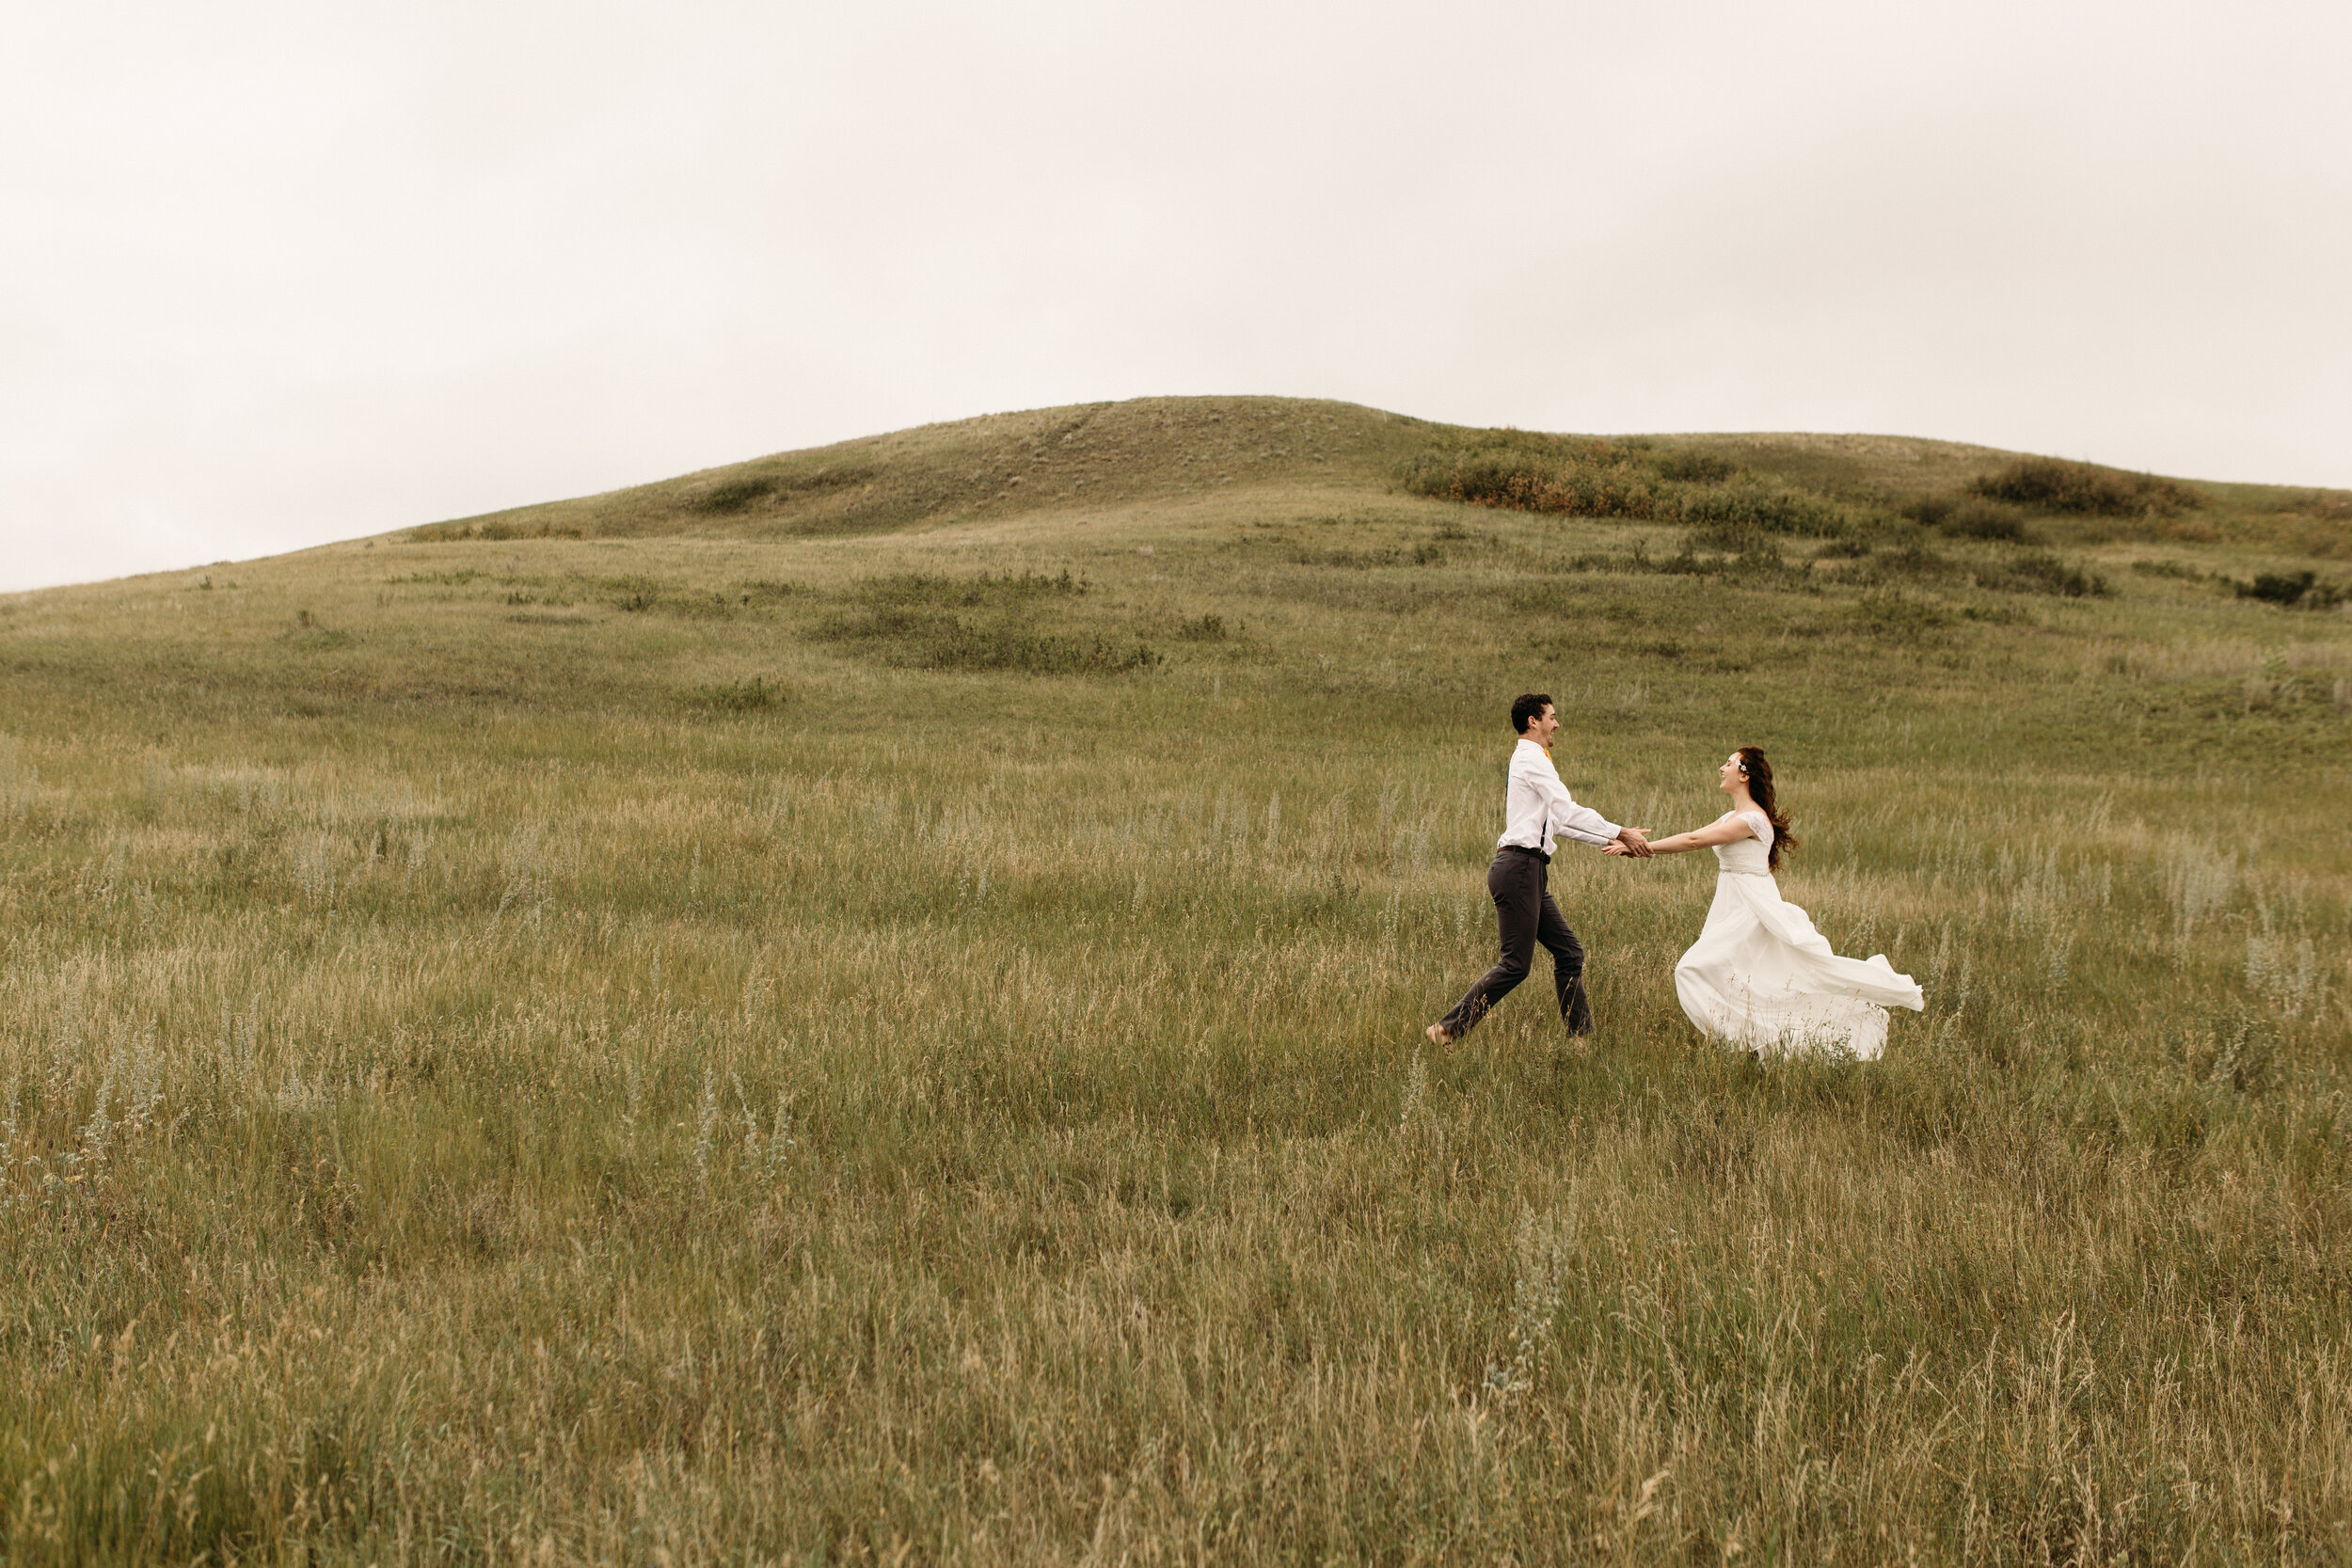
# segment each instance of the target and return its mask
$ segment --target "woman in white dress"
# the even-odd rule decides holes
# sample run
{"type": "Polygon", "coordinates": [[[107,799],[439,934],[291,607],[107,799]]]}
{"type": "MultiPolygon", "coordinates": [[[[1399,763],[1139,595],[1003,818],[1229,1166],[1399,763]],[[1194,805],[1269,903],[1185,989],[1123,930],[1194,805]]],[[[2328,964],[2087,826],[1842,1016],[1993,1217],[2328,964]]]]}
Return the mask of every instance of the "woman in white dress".
{"type": "Polygon", "coordinates": [[[1924,1009],[1923,993],[1910,976],[1895,973],[1883,954],[1862,960],[1837,956],[1801,908],[1781,899],[1773,876],[1783,853],[1798,846],[1774,800],[1771,767],[1760,749],[1743,746],[1722,765],[1719,787],[1731,798],[1733,809],[1704,829],[1651,841],[1649,849],[1661,855],[1711,847],[1721,867],[1717,888],[1702,931],[1675,967],[1676,991],[1685,1012],[1703,1033],[1742,1049],[1779,1055],[1813,1051],[1869,1059],[1882,1054],[1891,1006],[1924,1009]]]}

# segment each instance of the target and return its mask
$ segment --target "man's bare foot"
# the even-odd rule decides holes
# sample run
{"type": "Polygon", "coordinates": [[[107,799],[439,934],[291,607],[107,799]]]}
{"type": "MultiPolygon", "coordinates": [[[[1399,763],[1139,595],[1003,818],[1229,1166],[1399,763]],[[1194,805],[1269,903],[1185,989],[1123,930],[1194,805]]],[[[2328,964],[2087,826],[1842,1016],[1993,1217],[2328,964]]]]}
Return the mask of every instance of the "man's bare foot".
{"type": "Polygon", "coordinates": [[[1425,1037],[1437,1046],[1445,1047],[1453,1043],[1454,1037],[1448,1035],[1441,1024],[1433,1023],[1424,1030],[1425,1037]]]}

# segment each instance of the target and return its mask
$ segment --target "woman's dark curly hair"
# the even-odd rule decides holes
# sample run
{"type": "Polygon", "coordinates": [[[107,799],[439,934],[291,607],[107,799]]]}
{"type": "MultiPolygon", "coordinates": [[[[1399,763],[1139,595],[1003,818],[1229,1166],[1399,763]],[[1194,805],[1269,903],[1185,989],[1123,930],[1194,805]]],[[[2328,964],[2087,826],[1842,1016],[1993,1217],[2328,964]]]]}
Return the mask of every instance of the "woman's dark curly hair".
{"type": "Polygon", "coordinates": [[[1746,746],[1738,749],[1737,753],[1750,794],[1773,829],[1773,837],[1768,852],[1768,867],[1776,872],[1785,850],[1795,850],[1802,843],[1788,830],[1789,819],[1777,806],[1774,797],[1773,778],[1770,763],[1759,747],[1746,746]]]}

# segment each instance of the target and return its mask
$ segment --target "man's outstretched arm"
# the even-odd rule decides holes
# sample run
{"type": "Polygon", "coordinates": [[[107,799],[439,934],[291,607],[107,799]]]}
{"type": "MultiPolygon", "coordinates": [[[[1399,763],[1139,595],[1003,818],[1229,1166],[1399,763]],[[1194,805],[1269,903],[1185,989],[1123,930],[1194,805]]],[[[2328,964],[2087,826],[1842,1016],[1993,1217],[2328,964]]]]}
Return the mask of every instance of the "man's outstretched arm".
{"type": "Polygon", "coordinates": [[[1534,782],[1546,800],[1550,826],[1554,833],[1601,847],[1613,843],[1625,844],[1628,853],[1647,854],[1645,830],[1623,828],[1576,801],[1552,768],[1539,768],[1534,782]]]}

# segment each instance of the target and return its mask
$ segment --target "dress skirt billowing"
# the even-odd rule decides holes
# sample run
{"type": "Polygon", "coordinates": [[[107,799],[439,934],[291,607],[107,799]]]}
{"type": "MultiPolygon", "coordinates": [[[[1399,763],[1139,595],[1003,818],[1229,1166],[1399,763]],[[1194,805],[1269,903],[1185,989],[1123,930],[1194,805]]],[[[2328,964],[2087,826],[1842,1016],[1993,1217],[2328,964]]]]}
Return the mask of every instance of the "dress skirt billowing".
{"type": "MultiPolygon", "coordinates": [[[[1699,1030],[1730,1045],[1769,1054],[1818,1053],[1870,1059],[1881,1055],[1888,1029],[1888,1007],[1925,1008],[1922,990],[1909,976],[1895,972],[1883,954],[1862,960],[1837,956],[1801,908],[1783,900],[1770,872],[1724,869],[1702,932],[1675,967],[1676,990],[1683,1009],[1699,1030]]],[[[1738,847],[1757,861],[1761,847],[1750,841],[1738,847]]]]}

